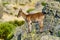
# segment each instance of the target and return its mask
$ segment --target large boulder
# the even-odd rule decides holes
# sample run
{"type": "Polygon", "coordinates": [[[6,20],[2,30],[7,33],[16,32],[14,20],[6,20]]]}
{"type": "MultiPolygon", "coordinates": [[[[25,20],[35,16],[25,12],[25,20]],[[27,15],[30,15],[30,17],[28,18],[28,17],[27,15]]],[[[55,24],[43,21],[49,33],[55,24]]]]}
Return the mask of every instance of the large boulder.
{"type": "Polygon", "coordinates": [[[52,1],[54,2],[47,3],[47,4],[42,10],[42,12],[46,12],[48,14],[53,14],[55,17],[56,13],[59,17],[60,13],[59,10],[60,12],[60,3],[58,2],[52,1]]]}
{"type": "Polygon", "coordinates": [[[55,1],[51,1],[53,2],[47,3],[47,4],[42,10],[42,12],[46,14],[45,16],[44,23],[44,28],[45,26],[49,28],[49,30],[54,29],[53,33],[54,31],[55,33],[54,34],[58,32],[59,30],[56,32],[56,30],[60,28],[60,26],[57,25],[60,25],[60,3],[55,1]]]}

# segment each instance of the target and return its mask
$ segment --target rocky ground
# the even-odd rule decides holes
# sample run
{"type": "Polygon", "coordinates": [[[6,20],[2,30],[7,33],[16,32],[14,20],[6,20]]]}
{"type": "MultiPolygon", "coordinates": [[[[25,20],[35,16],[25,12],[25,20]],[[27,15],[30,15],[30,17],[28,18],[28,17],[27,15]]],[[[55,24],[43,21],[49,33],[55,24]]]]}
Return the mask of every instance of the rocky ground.
{"type": "Polygon", "coordinates": [[[14,37],[10,40],[60,40],[60,38],[54,35],[51,35],[49,31],[48,32],[46,28],[46,31],[45,29],[43,33],[39,33],[39,28],[38,27],[40,26],[34,26],[36,24],[33,24],[33,27],[32,32],[30,33],[27,32],[27,28],[26,25],[22,25],[22,26],[16,28],[14,32],[14,37]],[[35,28],[37,27],[37,29],[35,28]]]}

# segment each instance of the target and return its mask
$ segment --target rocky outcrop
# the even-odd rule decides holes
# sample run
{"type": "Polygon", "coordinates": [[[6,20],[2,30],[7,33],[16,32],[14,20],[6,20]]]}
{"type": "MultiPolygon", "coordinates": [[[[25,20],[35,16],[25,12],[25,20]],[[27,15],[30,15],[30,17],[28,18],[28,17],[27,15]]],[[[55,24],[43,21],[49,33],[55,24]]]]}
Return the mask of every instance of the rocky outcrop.
{"type": "Polygon", "coordinates": [[[50,35],[49,31],[46,31],[42,33],[39,33],[39,30],[37,34],[37,30],[36,32],[37,29],[35,28],[39,27],[35,24],[37,23],[33,23],[33,27],[31,28],[33,28],[31,33],[28,33],[27,30],[28,29],[25,24],[21,26],[16,28],[14,31],[14,35],[12,39],[10,40],[60,40],[60,38],[56,36],[50,35]]]}
{"type": "Polygon", "coordinates": [[[60,25],[60,3],[55,1],[52,1],[53,2],[47,3],[47,5],[42,9],[42,11],[44,13],[47,15],[45,16],[44,25],[48,27],[51,27],[49,28],[51,30],[50,28],[53,28],[54,30],[53,32],[57,33],[59,30],[57,30],[58,29],[60,28],[59,24],[60,25]],[[56,32],[56,30],[58,31],[56,32]],[[58,28],[56,29],[56,28],[58,28]],[[56,28],[55,27],[56,27],[56,28]],[[59,27],[59,28],[58,27],[59,27]]]}

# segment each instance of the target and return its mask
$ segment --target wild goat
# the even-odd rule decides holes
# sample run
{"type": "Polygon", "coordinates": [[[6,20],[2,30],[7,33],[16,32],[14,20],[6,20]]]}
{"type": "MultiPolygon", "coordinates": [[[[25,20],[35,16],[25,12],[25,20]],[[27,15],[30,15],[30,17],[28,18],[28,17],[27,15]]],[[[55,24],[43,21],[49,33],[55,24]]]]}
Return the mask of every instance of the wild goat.
{"type": "Polygon", "coordinates": [[[24,18],[28,25],[28,32],[31,32],[32,23],[33,21],[37,21],[39,24],[40,28],[40,32],[42,32],[43,28],[43,22],[45,15],[41,12],[30,14],[26,15],[22,10],[23,9],[20,9],[17,16],[18,17],[22,16],[24,18]]]}

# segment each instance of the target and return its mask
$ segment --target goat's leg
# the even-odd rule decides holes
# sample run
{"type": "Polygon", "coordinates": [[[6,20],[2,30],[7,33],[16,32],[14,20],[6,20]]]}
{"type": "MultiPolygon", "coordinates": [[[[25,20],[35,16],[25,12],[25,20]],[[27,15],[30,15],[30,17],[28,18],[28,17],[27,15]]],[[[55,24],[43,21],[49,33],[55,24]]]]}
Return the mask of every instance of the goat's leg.
{"type": "Polygon", "coordinates": [[[41,33],[43,30],[43,21],[39,21],[40,31],[41,33]]]}
{"type": "Polygon", "coordinates": [[[31,32],[32,28],[32,22],[30,22],[32,21],[28,22],[28,32],[31,32]]]}

